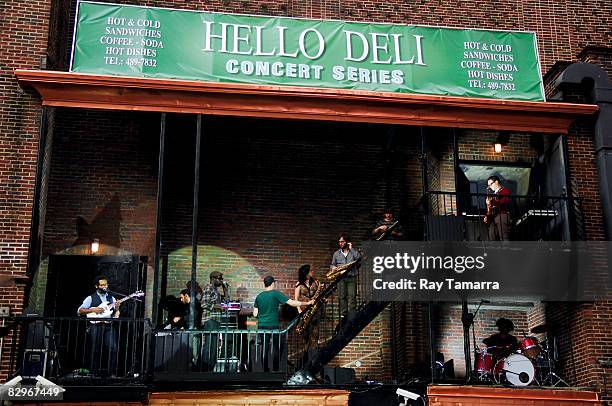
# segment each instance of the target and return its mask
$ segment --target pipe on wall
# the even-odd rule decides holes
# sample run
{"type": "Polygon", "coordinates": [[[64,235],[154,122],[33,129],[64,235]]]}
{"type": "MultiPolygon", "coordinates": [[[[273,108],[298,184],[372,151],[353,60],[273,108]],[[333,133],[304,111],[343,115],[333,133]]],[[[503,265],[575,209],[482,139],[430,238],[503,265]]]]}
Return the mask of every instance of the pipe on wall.
{"type": "Polygon", "coordinates": [[[612,240],[612,85],[605,70],[599,66],[590,63],[576,62],[567,67],[557,79],[555,83],[557,87],[565,85],[581,85],[591,92],[592,101],[600,108],[594,127],[594,141],[596,162],[598,170],[598,179],[602,206],[603,210],[606,240],[612,240]]]}

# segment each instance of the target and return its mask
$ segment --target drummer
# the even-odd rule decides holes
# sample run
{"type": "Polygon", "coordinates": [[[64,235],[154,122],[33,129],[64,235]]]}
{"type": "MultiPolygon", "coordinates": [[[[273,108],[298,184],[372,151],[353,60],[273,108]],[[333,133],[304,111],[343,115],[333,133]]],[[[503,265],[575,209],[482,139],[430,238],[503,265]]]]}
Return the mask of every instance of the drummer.
{"type": "Polygon", "coordinates": [[[518,344],[518,339],[509,332],[514,330],[514,323],[509,319],[501,317],[497,320],[495,324],[500,332],[494,334],[489,337],[484,339],[483,342],[487,347],[487,352],[491,354],[497,359],[505,357],[516,351],[518,344]]]}

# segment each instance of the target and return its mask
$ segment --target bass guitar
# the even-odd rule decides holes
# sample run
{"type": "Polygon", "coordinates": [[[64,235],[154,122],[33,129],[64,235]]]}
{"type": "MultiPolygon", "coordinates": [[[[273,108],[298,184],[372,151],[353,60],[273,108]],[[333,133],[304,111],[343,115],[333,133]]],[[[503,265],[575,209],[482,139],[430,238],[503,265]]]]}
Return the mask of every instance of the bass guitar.
{"type": "Polygon", "coordinates": [[[100,313],[87,313],[86,316],[88,318],[108,318],[112,317],[115,310],[124,302],[131,299],[144,297],[145,293],[142,291],[137,291],[133,293],[120,299],[116,300],[112,304],[107,301],[102,302],[98,307],[105,309],[100,313]]]}
{"type": "Polygon", "coordinates": [[[380,234],[381,235],[376,238],[376,241],[381,241],[385,239],[399,224],[399,220],[398,220],[393,223],[394,224],[389,225],[385,231],[380,234]]]}

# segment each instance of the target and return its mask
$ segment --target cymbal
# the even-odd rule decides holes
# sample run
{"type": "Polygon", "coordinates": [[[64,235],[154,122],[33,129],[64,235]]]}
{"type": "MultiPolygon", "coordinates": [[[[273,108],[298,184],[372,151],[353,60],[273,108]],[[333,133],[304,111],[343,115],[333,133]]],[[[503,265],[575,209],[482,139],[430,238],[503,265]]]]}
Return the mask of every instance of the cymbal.
{"type": "Polygon", "coordinates": [[[531,333],[537,334],[549,332],[553,330],[553,325],[549,324],[543,324],[530,329],[531,333]]]}

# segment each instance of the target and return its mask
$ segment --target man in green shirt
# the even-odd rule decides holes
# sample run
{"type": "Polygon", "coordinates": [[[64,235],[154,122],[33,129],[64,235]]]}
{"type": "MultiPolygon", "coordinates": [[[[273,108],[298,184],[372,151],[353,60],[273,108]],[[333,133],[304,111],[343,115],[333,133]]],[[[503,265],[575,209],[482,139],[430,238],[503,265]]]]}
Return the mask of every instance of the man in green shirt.
{"type": "MultiPolygon", "coordinates": [[[[294,307],[307,306],[313,304],[314,300],[307,302],[302,302],[291,299],[279,291],[275,290],[275,278],[267,275],[264,279],[265,290],[256,297],[253,310],[253,316],[258,318],[258,330],[278,330],[280,326],[278,311],[278,306],[285,303],[294,307]]],[[[260,347],[262,351],[260,358],[263,363],[264,372],[270,372],[269,360],[270,360],[269,354],[271,349],[273,362],[273,371],[279,371],[279,358],[284,344],[279,332],[271,332],[259,334],[260,347]]]]}

